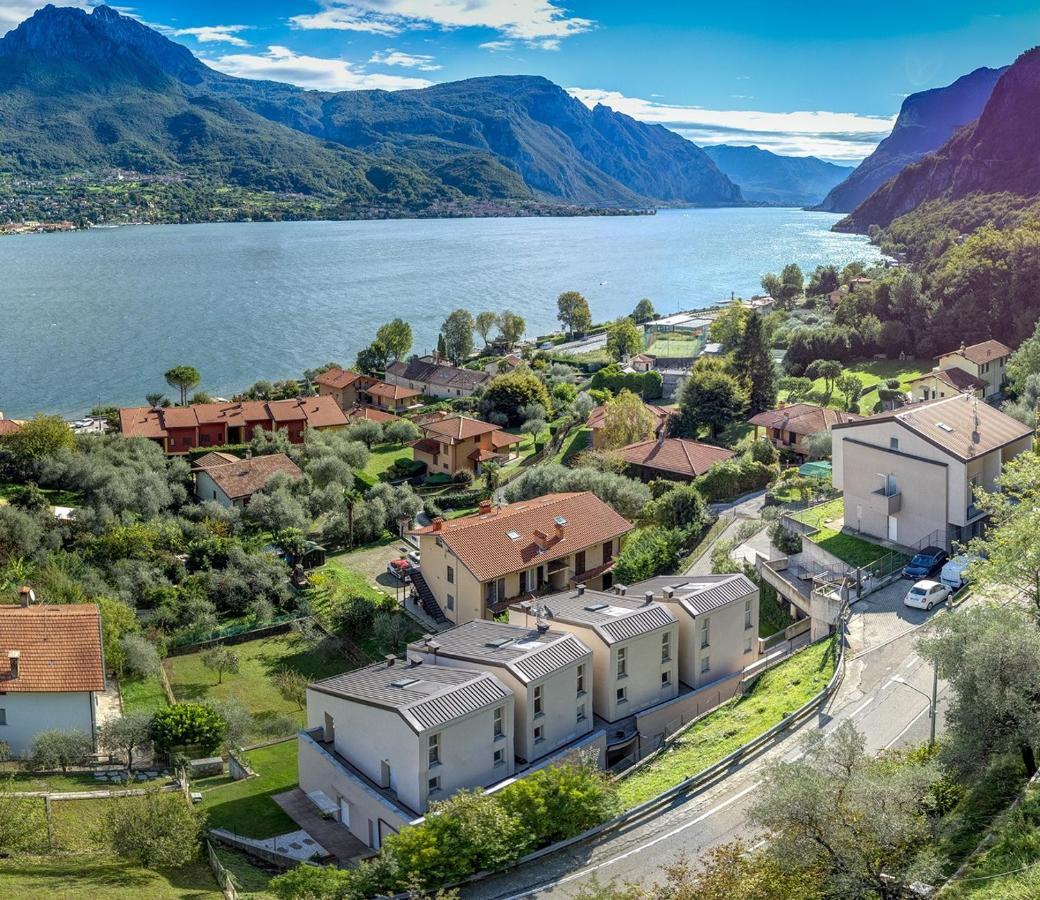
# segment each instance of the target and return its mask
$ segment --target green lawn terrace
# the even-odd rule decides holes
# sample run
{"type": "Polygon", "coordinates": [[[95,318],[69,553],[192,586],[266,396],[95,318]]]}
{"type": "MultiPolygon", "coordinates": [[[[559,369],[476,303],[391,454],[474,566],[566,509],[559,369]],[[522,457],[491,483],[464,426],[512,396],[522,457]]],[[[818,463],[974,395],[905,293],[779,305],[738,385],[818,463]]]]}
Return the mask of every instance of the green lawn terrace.
{"type": "Polygon", "coordinates": [[[898,552],[893,549],[844,531],[844,498],[840,497],[792,514],[791,518],[815,530],[803,536],[803,540],[809,540],[852,567],[867,567],[898,552]]]}
{"type": "MultiPolygon", "coordinates": [[[[864,388],[859,403],[861,412],[868,415],[879,401],[877,386],[891,379],[898,379],[902,391],[909,392],[911,381],[930,371],[934,366],[934,359],[864,360],[846,364],[843,373],[855,376],[864,388]]],[[[792,400],[788,391],[781,390],[778,395],[778,405],[794,402],[811,402],[839,409],[844,408],[842,395],[835,389],[829,398],[826,393],[824,378],[814,379],[809,395],[792,400]]]]}

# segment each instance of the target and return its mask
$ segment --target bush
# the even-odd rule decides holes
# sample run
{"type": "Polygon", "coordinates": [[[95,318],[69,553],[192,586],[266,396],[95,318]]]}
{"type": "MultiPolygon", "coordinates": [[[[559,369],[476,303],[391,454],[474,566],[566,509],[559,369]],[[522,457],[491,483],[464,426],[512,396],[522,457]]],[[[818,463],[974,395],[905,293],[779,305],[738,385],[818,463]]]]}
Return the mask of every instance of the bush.
{"type": "Polygon", "coordinates": [[[179,792],[168,793],[152,786],[143,796],[121,798],[109,801],[103,823],[98,830],[97,839],[110,847],[119,855],[146,868],[176,868],[184,865],[197,857],[206,819],[206,813],[201,809],[188,805],[179,792]]]}
{"type": "Polygon", "coordinates": [[[531,372],[520,369],[510,373],[497,376],[488,384],[480,400],[480,410],[482,417],[489,421],[495,421],[488,417],[493,415],[504,416],[507,424],[516,425],[522,422],[524,417],[521,411],[523,407],[536,403],[549,412],[552,408],[551,399],[544,383],[531,372]]]}
{"type": "Polygon", "coordinates": [[[708,502],[716,502],[733,499],[746,493],[766,487],[779,476],[779,468],[775,465],[767,465],[757,461],[749,454],[739,458],[714,463],[705,474],[697,478],[694,483],[697,489],[708,502]]]}
{"type": "Polygon", "coordinates": [[[619,514],[630,519],[636,518],[651,499],[650,489],[640,482],[622,475],[585,468],[569,469],[555,462],[529,469],[505,488],[505,496],[508,502],[517,502],[551,493],[591,491],[601,500],[613,507],[619,514]]]}
{"type": "Polygon", "coordinates": [[[648,527],[638,531],[628,537],[614,567],[614,578],[616,583],[631,584],[665,573],[674,566],[683,547],[686,536],[684,530],[655,527],[648,527]]]}
{"type": "Polygon", "coordinates": [[[787,528],[779,520],[770,526],[769,533],[771,541],[782,553],[788,556],[802,552],[802,535],[787,528]]]}
{"type": "Polygon", "coordinates": [[[472,484],[474,479],[473,474],[471,471],[464,469],[455,473],[452,480],[455,484],[462,485],[468,485],[472,484]]]}
{"type": "Polygon", "coordinates": [[[210,706],[194,703],[179,703],[159,710],[152,716],[151,735],[157,750],[167,753],[184,748],[197,747],[203,755],[210,755],[221,745],[227,733],[227,722],[210,706]]]}
{"type": "Polygon", "coordinates": [[[398,459],[386,470],[379,476],[381,480],[388,481],[394,481],[418,477],[426,473],[427,469],[427,464],[421,461],[412,459],[398,459]]]}
{"type": "Polygon", "coordinates": [[[94,745],[91,736],[85,732],[74,730],[53,729],[37,733],[30,750],[29,765],[32,770],[49,770],[61,768],[62,772],[67,772],[69,767],[85,764],[94,753],[94,745]]]}
{"type": "Polygon", "coordinates": [[[646,508],[645,517],[662,528],[683,530],[688,534],[701,533],[708,523],[708,511],[701,493],[691,484],[681,484],[662,494],[646,508]]]}

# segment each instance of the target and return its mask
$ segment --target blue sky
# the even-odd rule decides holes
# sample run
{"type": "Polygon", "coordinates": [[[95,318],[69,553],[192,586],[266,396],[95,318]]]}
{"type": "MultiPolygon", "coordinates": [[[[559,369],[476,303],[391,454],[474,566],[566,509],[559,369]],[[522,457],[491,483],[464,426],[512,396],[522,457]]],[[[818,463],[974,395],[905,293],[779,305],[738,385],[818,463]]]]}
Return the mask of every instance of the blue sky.
{"type": "MultiPolygon", "coordinates": [[[[480,75],[524,73],[545,75],[590,104],[599,100],[641,119],[663,123],[700,143],[756,143],[774,151],[854,163],[867,154],[888,130],[905,94],[947,83],[977,67],[1008,64],[1040,36],[1040,5],[1036,2],[965,3],[954,0],[875,0],[870,5],[749,0],[741,2],[589,2],[582,0],[243,0],[120,0],[119,8],[181,41],[213,67],[244,77],[267,77],[321,89],[404,88],[480,75]]],[[[39,5],[33,0],[0,0],[0,31],[10,27],[39,5]]]]}

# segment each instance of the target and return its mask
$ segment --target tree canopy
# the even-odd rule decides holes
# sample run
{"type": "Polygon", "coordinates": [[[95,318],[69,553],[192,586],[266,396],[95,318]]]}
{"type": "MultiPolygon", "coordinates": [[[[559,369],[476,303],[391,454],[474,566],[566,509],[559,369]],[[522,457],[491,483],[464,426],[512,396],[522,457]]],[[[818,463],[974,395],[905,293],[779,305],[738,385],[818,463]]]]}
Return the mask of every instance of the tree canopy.
{"type": "Polygon", "coordinates": [[[584,333],[591,327],[592,317],[588,302],[578,291],[568,291],[560,294],[557,301],[558,313],[558,318],[568,333],[584,333]]]}

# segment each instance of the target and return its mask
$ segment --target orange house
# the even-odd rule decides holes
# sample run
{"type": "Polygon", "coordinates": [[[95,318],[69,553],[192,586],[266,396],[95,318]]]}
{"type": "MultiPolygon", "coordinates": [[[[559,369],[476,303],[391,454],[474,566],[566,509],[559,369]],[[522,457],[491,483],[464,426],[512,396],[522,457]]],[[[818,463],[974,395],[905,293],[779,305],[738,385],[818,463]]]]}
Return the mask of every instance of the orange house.
{"type": "Polygon", "coordinates": [[[500,426],[463,416],[456,415],[423,424],[424,437],[412,445],[415,460],[426,463],[428,473],[454,475],[461,471],[468,471],[477,475],[483,462],[507,460],[521,440],[519,436],[503,431],[500,426]]]}

